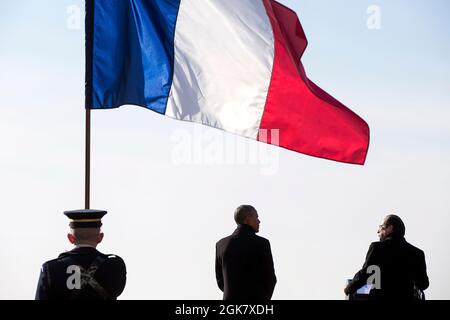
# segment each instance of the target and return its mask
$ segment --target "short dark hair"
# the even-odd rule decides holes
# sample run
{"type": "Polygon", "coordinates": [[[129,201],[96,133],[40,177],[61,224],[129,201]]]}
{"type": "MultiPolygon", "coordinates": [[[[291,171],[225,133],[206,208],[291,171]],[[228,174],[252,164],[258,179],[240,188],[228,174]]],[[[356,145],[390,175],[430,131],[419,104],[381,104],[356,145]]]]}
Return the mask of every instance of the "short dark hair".
{"type": "Polygon", "coordinates": [[[88,241],[94,241],[98,238],[97,237],[100,232],[100,228],[71,228],[71,232],[75,239],[76,239],[76,243],[82,243],[88,241]]]}
{"type": "Polygon", "coordinates": [[[403,237],[405,234],[405,226],[402,220],[399,216],[391,214],[386,217],[386,222],[384,222],[388,225],[392,225],[394,230],[393,233],[394,237],[395,236],[403,237]]]}
{"type": "Polygon", "coordinates": [[[235,222],[238,224],[243,224],[247,217],[251,216],[257,212],[255,208],[253,206],[249,205],[242,205],[235,209],[234,216],[235,222]]]}

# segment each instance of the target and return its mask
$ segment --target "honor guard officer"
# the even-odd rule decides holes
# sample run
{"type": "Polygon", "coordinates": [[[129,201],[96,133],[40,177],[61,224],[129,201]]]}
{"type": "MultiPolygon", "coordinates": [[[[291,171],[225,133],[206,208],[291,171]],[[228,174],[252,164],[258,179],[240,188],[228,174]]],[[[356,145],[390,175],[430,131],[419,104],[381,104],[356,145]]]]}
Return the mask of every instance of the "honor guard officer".
{"type": "Polygon", "coordinates": [[[63,212],[70,220],[70,232],[67,236],[69,240],[75,247],[72,251],[60,254],[58,258],[44,263],[41,270],[35,300],[116,300],[123,290],[126,283],[126,269],[124,261],[120,257],[113,255],[107,255],[97,251],[96,246],[102,241],[104,234],[100,231],[101,219],[107,212],[99,210],[77,210],[63,212]]]}

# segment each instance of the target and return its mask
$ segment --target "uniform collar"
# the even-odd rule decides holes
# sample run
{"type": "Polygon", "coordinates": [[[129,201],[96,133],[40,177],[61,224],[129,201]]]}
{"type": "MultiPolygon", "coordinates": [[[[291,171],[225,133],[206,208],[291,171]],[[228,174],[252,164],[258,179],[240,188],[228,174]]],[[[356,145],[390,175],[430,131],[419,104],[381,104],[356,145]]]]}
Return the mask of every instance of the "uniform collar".
{"type": "Polygon", "coordinates": [[[71,253],[78,254],[88,254],[97,253],[98,251],[95,247],[91,246],[78,246],[76,247],[70,251],[71,253]]]}
{"type": "Polygon", "coordinates": [[[74,249],[85,248],[92,248],[96,249],[97,248],[91,245],[85,244],[77,244],[79,245],[75,245],[74,249]]]}
{"type": "Polygon", "coordinates": [[[97,249],[91,246],[81,246],[77,247],[76,247],[69,251],[64,252],[59,255],[59,258],[61,258],[74,255],[96,255],[100,252],[97,249]]]}

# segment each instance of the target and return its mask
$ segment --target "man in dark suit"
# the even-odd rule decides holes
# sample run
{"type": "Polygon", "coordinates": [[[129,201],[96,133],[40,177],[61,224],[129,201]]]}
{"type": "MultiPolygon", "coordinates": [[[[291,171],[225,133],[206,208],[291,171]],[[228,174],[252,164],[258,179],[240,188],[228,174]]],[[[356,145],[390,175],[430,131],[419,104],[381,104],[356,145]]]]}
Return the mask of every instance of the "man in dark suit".
{"type": "Polygon", "coordinates": [[[259,230],[260,223],[256,209],[249,205],[242,205],[236,209],[234,216],[238,228],[229,236],[218,241],[216,245],[216,259],[215,266],[217,283],[221,291],[223,291],[223,300],[270,300],[276,283],[276,279],[269,240],[255,235],[259,230]]]}
{"type": "Polygon", "coordinates": [[[68,240],[75,245],[74,249],[68,252],[60,254],[58,258],[47,262],[43,264],[40,275],[35,298],[37,300],[115,300],[123,291],[126,281],[126,269],[124,261],[116,255],[106,255],[96,250],[96,245],[102,241],[104,234],[100,232],[101,218],[108,212],[97,210],[78,210],[63,212],[71,219],[68,240]]]}
{"type": "Polygon", "coordinates": [[[368,282],[373,286],[369,294],[369,299],[397,299],[404,300],[417,298],[417,292],[423,292],[429,285],[429,281],[426,270],[426,265],[424,252],[410,244],[404,239],[405,231],[405,227],[403,221],[397,215],[387,215],[378,230],[379,242],[375,242],[370,245],[365,262],[361,270],[355,275],[353,279],[347,286],[344,291],[347,295],[354,294],[357,290],[368,282]]]}

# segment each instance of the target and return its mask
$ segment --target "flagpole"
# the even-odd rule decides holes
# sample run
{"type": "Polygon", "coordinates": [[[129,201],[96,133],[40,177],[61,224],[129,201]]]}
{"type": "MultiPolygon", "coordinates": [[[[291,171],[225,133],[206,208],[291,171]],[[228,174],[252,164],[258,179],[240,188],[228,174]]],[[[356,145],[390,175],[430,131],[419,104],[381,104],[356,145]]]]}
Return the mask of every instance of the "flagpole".
{"type": "Polygon", "coordinates": [[[90,153],[91,145],[91,119],[92,97],[92,61],[93,31],[94,9],[94,0],[86,0],[85,3],[85,56],[86,60],[85,87],[85,110],[86,114],[85,141],[85,209],[90,209],[90,165],[91,151],[90,153]]]}
{"type": "Polygon", "coordinates": [[[90,157],[91,123],[91,117],[90,108],[86,108],[86,118],[85,141],[85,209],[90,209],[90,157]]]}

